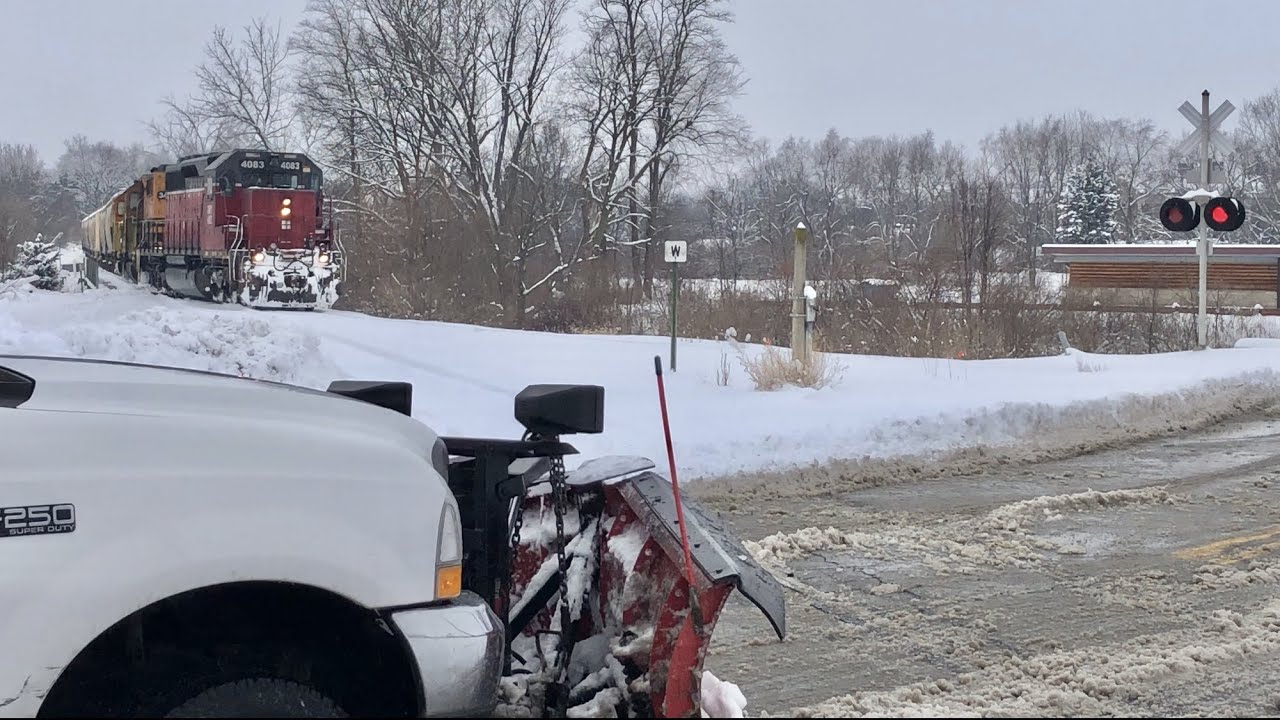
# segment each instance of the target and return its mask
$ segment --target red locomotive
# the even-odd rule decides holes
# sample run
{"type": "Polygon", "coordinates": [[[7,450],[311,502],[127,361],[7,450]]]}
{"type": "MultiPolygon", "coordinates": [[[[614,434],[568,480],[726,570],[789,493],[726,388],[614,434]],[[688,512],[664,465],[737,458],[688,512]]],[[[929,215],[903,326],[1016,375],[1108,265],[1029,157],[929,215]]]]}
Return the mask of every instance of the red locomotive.
{"type": "Polygon", "coordinates": [[[324,309],[335,303],[345,270],[344,251],[323,192],[321,169],[304,154],[238,150],[181,157],[177,162],[154,167],[82,221],[86,258],[92,280],[101,266],[131,282],[145,282],[172,295],[221,302],[239,302],[250,307],[324,309]]]}

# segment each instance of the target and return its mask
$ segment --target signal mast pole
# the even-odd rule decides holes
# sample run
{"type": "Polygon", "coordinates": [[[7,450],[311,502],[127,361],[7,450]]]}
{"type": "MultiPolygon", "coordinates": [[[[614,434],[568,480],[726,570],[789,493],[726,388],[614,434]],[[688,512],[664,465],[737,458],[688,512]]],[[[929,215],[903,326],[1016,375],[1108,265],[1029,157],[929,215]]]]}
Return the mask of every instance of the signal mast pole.
{"type": "MultiPolygon", "coordinates": [[[[1199,226],[1199,234],[1197,249],[1199,265],[1199,288],[1197,328],[1198,348],[1207,350],[1207,274],[1209,247],[1207,222],[1202,221],[1199,226]]],[[[1207,89],[1202,92],[1200,140],[1201,188],[1208,192],[1211,178],[1211,168],[1209,155],[1210,131],[1209,91],[1207,89]]]]}

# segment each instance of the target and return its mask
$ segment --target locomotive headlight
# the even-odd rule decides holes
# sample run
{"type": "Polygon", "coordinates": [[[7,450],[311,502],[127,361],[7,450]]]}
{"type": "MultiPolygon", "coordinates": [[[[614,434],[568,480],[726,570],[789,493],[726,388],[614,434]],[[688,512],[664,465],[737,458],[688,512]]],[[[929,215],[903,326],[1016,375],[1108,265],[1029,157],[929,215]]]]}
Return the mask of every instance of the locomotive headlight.
{"type": "Polygon", "coordinates": [[[282,207],[280,211],[281,217],[289,217],[291,213],[291,208],[287,206],[282,207]]]}
{"type": "Polygon", "coordinates": [[[330,258],[327,253],[320,253],[317,257],[316,261],[318,265],[324,266],[329,262],[330,258]]]}
{"type": "Polygon", "coordinates": [[[253,259],[253,263],[262,263],[265,259],[265,254],[261,250],[254,252],[253,259]]]}
{"type": "Polygon", "coordinates": [[[286,198],[282,200],[282,205],[287,207],[291,205],[291,198],[286,198]]]}

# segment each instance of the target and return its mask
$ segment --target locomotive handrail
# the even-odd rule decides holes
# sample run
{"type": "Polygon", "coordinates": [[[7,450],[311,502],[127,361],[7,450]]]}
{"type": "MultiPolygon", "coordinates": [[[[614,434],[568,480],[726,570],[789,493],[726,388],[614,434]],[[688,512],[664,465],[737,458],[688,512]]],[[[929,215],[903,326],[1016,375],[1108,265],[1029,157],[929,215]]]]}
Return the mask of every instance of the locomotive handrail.
{"type": "Polygon", "coordinates": [[[232,283],[239,283],[242,279],[242,263],[237,260],[238,256],[247,252],[243,247],[243,221],[241,216],[235,215],[229,215],[228,217],[235,220],[232,241],[228,256],[229,264],[232,275],[232,283]]]}
{"type": "Polygon", "coordinates": [[[334,244],[337,250],[335,260],[337,260],[338,282],[345,282],[346,276],[346,268],[345,247],[342,241],[342,230],[338,229],[333,235],[334,240],[334,244]]]}

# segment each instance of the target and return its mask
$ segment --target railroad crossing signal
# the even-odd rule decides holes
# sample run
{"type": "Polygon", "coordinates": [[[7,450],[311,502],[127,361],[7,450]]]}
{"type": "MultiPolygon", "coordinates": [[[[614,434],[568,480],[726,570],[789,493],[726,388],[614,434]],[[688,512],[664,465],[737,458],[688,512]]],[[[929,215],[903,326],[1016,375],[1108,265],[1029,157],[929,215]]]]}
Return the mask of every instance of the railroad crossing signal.
{"type": "Polygon", "coordinates": [[[1197,332],[1198,348],[1207,349],[1207,329],[1208,257],[1212,253],[1208,229],[1224,232],[1234,231],[1242,225],[1245,215],[1244,205],[1237,200],[1221,196],[1211,190],[1213,165],[1210,153],[1211,148],[1224,156],[1232,153],[1231,143],[1218,132],[1219,126],[1235,108],[1230,102],[1224,102],[1210,113],[1210,91],[1204,90],[1201,95],[1201,106],[1199,112],[1190,102],[1183,102],[1178,111],[1197,129],[1175,148],[1175,153],[1186,154],[1199,146],[1199,169],[1198,188],[1178,198],[1169,198],[1161,206],[1160,219],[1163,226],[1170,231],[1183,232],[1198,227],[1197,254],[1199,270],[1197,332]],[[1205,220],[1204,224],[1199,223],[1202,214],[1205,220]]]}
{"type": "MultiPolygon", "coordinates": [[[[1220,196],[1210,190],[1213,168],[1222,166],[1210,157],[1211,149],[1224,156],[1232,152],[1232,144],[1220,131],[1221,124],[1236,108],[1228,101],[1223,101],[1214,112],[1209,113],[1209,93],[1206,89],[1201,96],[1201,107],[1198,111],[1190,102],[1184,102],[1177,110],[1197,129],[1186,137],[1174,150],[1179,154],[1187,154],[1199,147],[1199,178],[1193,180],[1199,189],[1164,201],[1158,214],[1163,228],[1173,232],[1186,232],[1200,227],[1202,243],[1208,243],[1207,230],[1211,229],[1218,232],[1230,232],[1241,228],[1246,215],[1244,205],[1237,199],[1220,196]],[[1202,218],[1206,223],[1201,227],[1202,218]]],[[[1207,246],[1201,254],[1208,255],[1207,246]]]]}

